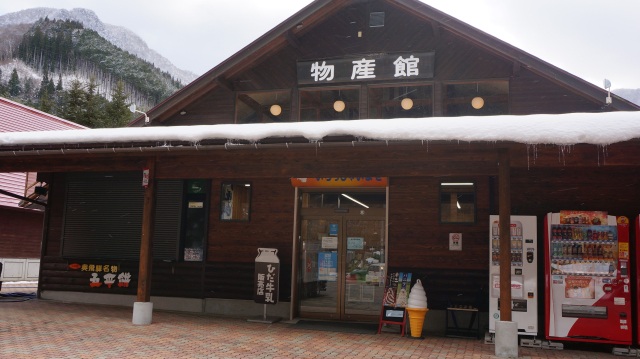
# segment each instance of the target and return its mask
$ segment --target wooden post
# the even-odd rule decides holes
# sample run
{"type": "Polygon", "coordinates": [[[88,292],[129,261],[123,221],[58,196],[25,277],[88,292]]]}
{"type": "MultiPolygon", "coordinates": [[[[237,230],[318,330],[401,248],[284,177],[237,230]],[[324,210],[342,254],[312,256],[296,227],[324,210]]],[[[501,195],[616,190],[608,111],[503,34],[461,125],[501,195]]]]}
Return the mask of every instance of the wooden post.
{"type": "Polygon", "coordinates": [[[512,321],[511,302],[511,249],[510,226],[511,209],[510,192],[510,160],[508,150],[502,149],[499,153],[499,177],[498,181],[499,209],[500,256],[499,260],[500,272],[500,321],[512,321]]]}
{"type": "Polygon", "coordinates": [[[149,302],[150,298],[152,263],[152,242],[153,220],[155,201],[155,158],[151,158],[147,160],[148,178],[148,184],[145,189],[144,194],[144,202],[142,224],[142,231],[139,263],[139,269],[137,295],[137,302],[149,302]]]}

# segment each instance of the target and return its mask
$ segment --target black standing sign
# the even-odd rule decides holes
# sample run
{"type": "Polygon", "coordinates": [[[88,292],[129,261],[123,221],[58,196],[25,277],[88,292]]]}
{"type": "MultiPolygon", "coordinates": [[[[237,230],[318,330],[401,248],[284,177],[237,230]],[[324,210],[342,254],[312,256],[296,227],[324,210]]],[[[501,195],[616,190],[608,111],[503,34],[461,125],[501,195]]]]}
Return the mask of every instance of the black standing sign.
{"type": "Polygon", "coordinates": [[[269,248],[258,248],[259,253],[255,260],[255,272],[254,279],[255,283],[254,292],[254,302],[262,304],[275,304],[278,302],[279,286],[279,276],[280,264],[277,255],[277,249],[269,248]]]}

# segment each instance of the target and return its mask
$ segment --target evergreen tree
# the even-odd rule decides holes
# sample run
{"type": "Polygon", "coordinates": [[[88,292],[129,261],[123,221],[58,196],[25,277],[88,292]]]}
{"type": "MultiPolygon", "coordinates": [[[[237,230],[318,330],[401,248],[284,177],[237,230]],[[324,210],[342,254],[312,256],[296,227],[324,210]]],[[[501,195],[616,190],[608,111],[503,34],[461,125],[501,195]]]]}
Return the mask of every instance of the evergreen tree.
{"type": "MultiPolygon", "coordinates": [[[[45,68],[38,92],[38,97],[42,97],[42,94],[47,90],[47,86],[49,81],[48,72],[49,71],[45,68]]],[[[51,93],[52,92],[48,93],[51,94],[51,93]]]]}
{"type": "Polygon", "coordinates": [[[22,90],[18,74],[16,68],[14,68],[11,75],[8,85],[9,89],[9,92],[11,96],[16,97],[22,93],[22,90]]]}
{"type": "Polygon", "coordinates": [[[36,83],[34,79],[28,78],[24,81],[24,90],[22,96],[21,95],[23,102],[24,103],[28,106],[33,107],[34,100],[36,96],[34,95],[36,83]]]}
{"type": "Polygon", "coordinates": [[[47,84],[46,88],[49,94],[52,95],[55,93],[56,89],[52,79],[50,78],[47,84]]]}
{"type": "Polygon", "coordinates": [[[49,113],[53,113],[54,105],[54,101],[53,101],[51,96],[46,88],[45,88],[43,92],[40,94],[39,103],[39,109],[44,112],[49,113]]]}
{"type": "Polygon", "coordinates": [[[61,113],[63,118],[85,126],[90,127],[85,117],[86,93],[80,81],[76,79],[70,83],[70,88],[66,93],[63,107],[61,113]]]}
{"type": "Polygon", "coordinates": [[[102,112],[100,106],[100,96],[97,92],[97,84],[95,78],[91,77],[89,83],[86,88],[85,97],[85,120],[88,124],[87,127],[96,128],[104,127],[103,123],[103,119],[102,112]]]}
{"type": "Polygon", "coordinates": [[[63,90],[62,79],[62,72],[60,72],[59,75],[55,90],[58,92],[62,91],[63,90]]]}
{"type": "Polygon", "coordinates": [[[120,80],[112,90],[112,101],[107,105],[106,114],[106,122],[105,127],[124,127],[131,119],[131,114],[128,108],[127,98],[123,81],[120,80]]]}

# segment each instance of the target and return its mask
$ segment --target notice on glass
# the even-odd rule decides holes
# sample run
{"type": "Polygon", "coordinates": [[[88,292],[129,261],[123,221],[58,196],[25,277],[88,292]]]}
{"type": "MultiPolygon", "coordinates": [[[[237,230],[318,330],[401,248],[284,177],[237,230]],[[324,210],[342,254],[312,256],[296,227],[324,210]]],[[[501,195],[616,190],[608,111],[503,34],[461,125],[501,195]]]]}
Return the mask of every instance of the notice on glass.
{"type": "Polygon", "coordinates": [[[337,252],[318,252],[318,280],[323,280],[333,282],[337,280],[337,252]]]}
{"type": "Polygon", "coordinates": [[[347,240],[347,249],[350,250],[360,250],[364,249],[364,238],[362,237],[348,237],[347,240]]]}
{"type": "Polygon", "coordinates": [[[322,249],[337,249],[338,247],[338,238],[336,237],[322,237],[322,249]]]}

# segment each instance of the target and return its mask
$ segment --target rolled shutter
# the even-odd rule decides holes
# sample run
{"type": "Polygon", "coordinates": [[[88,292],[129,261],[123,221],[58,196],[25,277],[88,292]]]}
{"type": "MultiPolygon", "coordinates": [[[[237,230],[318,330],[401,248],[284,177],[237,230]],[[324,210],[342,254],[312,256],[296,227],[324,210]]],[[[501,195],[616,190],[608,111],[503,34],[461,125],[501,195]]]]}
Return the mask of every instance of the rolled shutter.
{"type": "Polygon", "coordinates": [[[141,182],[141,176],[139,172],[131,173],[72,173],[67,175],[67,184],[63,238],[63,257],[75,257],[109,259],[139,259],[144,191],[141,182]]]}

